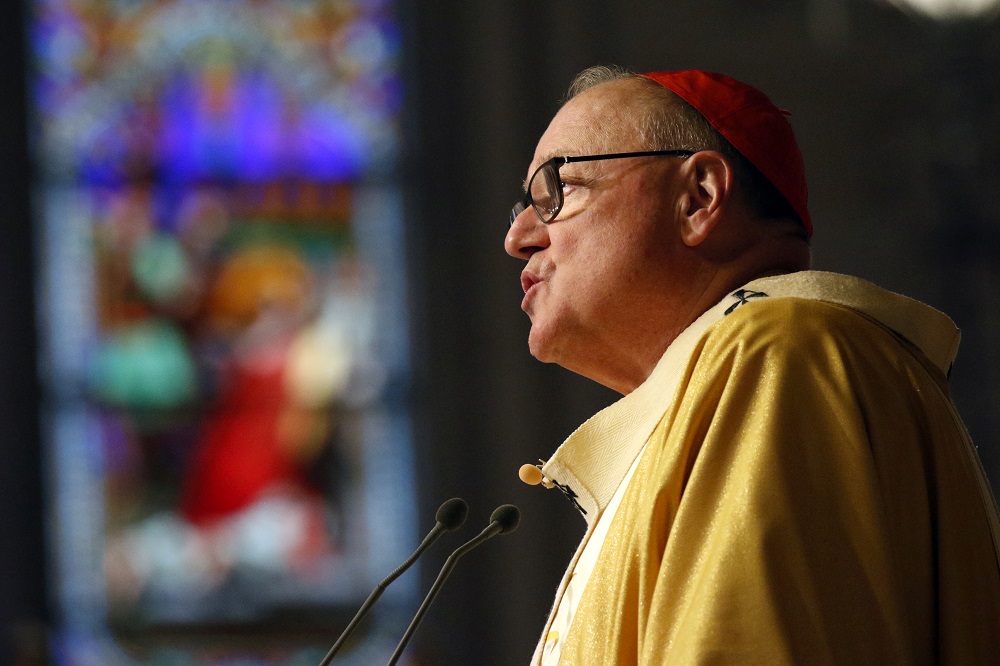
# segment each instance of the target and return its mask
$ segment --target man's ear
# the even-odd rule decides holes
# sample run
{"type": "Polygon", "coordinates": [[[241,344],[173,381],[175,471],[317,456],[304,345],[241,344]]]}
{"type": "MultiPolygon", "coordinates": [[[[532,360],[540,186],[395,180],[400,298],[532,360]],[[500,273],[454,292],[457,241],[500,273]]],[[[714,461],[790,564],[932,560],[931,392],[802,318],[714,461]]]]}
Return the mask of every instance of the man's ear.
{"type": "Polygon", "coordinates": [[[719,222],[731,199],[734,185],[733,172],[729,163],[720,153],[713,151],[703,151],[694,154],[682,165],[681,176],[684,187],[682,202],[682,211],[683,218],[681,228],[682,241],[689,247],[694,247],[705,241],[719,222]]]}

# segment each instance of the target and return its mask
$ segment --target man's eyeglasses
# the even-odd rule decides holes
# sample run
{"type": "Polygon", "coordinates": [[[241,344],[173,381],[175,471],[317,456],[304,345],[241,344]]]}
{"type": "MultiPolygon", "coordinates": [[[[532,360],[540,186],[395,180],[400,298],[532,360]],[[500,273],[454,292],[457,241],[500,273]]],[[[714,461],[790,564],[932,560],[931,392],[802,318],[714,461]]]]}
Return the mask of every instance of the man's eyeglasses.
{"type": "Polygon", "coordinates": [[[680,156],[687,157],[693,155],[695,151],[683,150],[658,150],[652,151],[630,152],[598,155],[554,157],[538,167],[530,178],[525,194],[511,209],[510,218],[511,226],[519,214],[531,206],[542,222],[547,224],[557,217],[564,203],[564,199],[559,171],[560,167],[569,163],[634,157],[657,156],[680,156]]]}

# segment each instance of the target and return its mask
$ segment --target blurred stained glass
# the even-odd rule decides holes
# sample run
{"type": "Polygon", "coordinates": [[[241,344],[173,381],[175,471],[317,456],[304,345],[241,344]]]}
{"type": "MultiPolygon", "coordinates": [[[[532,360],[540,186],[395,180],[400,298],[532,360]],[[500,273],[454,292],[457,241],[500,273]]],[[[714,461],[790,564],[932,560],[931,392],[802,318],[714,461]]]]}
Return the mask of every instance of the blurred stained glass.
{"type": "MultiPolygon", "coordinates": [[[[401,203],[395,176],[400,139],[400,34],[390,3],[369,0],[36,0],[31,31],[36,60],[34,88],[41,238],[41,321],[51,482],[60,662],[70,664],[149,663],[308,663],[321,659],[342,619],[415,544],[411,452],[406,406],[407,351],[401,203]]],[[[394,628],[392,612],[412,602],[413,589],[402,581],[349,659],[366,664],[387,648],[380,627],[394,628]]]]}

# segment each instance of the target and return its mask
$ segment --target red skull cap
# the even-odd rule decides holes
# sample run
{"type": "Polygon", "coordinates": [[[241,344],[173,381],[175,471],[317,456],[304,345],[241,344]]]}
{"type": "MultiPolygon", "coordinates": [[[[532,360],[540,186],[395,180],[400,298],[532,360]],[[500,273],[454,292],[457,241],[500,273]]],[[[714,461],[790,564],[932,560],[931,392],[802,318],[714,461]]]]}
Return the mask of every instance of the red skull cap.
{"type": "Polygon", "coordinates": [[[723,136],[767,178],[785,198],[800,218],[811,237],[812,227],[807,205],[807,189],[803,159],[791,126],[786,117],[789,113],[776,107],[765,94],[755,88],[722,74],[698,70],[675,71],[646,73],[642,75],[672,91],[701,113],[716,130],[723,136]]]}

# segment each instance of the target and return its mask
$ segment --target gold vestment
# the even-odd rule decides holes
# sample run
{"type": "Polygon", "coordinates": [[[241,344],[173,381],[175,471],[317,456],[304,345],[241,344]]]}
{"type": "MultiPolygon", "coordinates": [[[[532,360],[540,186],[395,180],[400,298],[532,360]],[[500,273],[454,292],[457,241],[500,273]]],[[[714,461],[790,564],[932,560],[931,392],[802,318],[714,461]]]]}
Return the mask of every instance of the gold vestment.
{"type": "Polygon", "coordinates": [[[616,484],[608,468],[627,468],[641,451],[642,456],[611,524],[561,647],[560,664],[1000,664],[1000,519],[981,464],[949,397],[946,373],[957,348],[957,332],[943,314],[848,276],[807,272],[755,281],[705,315],[707,319],[677,340],[683,350],[669,350],[648,383],[583,425],[541,469],[585,510],[591,531],[616,484]]]}

